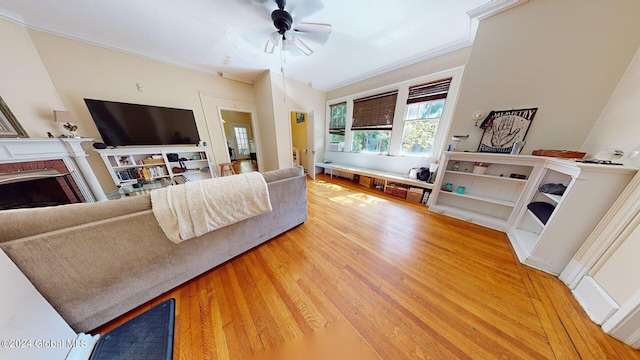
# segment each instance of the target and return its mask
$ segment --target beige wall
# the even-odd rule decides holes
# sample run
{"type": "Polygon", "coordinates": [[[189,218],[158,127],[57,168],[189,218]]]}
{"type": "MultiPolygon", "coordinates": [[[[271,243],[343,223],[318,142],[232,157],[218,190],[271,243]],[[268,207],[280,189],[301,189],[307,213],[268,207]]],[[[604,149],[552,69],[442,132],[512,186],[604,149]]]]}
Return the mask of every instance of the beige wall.
{"type": "MultiPolygon", "coordinates": [[[[79,132],[81,136],[101,138],[82,99],[88,98],[181,108],[193,110],[201,139],[209,144],[209,149],[219,143],[225,144],[225,138],[220,126],[210,126],[208,131],[206,119],[199,94],[203,92],[210,94],[220,94],[227,98],[233,98],[254,103],[253,86],[210,74],[186,69],[147,59],[37,31],[29,31],[32,40],[39,53],[54,84],[67,109],[75,115],[79,123],[79,132]],[[138,90],[137,84],[142,85],[142,91],[138,90]]],[[[89,160],[105,190],[114,190],[114,185],[98,155],[92,154],[89,160]]]]}
{"type": "Polygon", "coordinates": [[[640,261],[638,261],[638,254],[640,254],[640,226],[633,229],[629,229],[630,233],[624,242],[620,246],[593,276],[596,281],[619,305],[623,305],[636,293],[640,290],[640,276],[636,275],[640,273],[640,261]]]}
{"type": "MultiPolygon", "coordinates": [[[[632,61],[603,111],[582,147],[583,151],[593,154],[605,148],[618,148],[624,151],[625,155],[620,161],[630,164],[629,157],[633,150],[640,147],[640,123],[638,115],[640,114],[640,49],[638,49],[632,61]]],[[[640,167],[640,159],[635,159],[635,165],[640,167]]]]}
{"type": "Polygon", "coordinates": [[[316,136],[315,132],[317,128],[316,123],[322,124],[322,132],[324,135],[324,126],[326,115],[325,105],[326,99],[326,93],[315,89],[308,85],[295,80],[287,79],[286,92],[287,96],[286,111],[287,114],[293,111],[301,111],[307,114],[305,122],[306,136],[305,146],[309,151],[303,154],[301,148],[301,161],[305,162],[304,168],[308,170],[312,168],[316,161],[321,161],[322,158],[316,156],[325,145],[322,140],[316,142],[316,136]],[[316,155],[312,152],[316,150],[316,155]]]}
{"type": "Polygon", "coordinates": [[[276,131],[274,113],[274,104],[271,80],[271,74],[267,70],[254,84],[254,89],[256,100],[256,110],[259,115],[257,119],[257,127],[259,128],[260,144],[259,154],[262,160],[262,171],[276,170],[280,168],[278,158],[278,148],[276,142],[276,131]]]}
{"type": "Polygon", "coordinates": [[[441,72],[457,67],[466,65],[471,52],[472,47],[466,47],[461,49],[432,58],[373,77],[341,88],[327,92],[327,100],[337,99],[343,97],[398,83],[420,77],[441,72]]]}
{"type": "MultiPolygon", "coordinates": [[[[283,79],[282,74],[269,72],[256,83],[256,93],[262,94],[255,96],[265,99],[264,103],[258,98],[258,110],[261,115],[269,109],[273,110],[268,114],[274,114],[270,122],[273,126],[273,146],[269,154],[275,157],[275,168],[284,168],[292,166],[293,162],[291,154],[292,145],[290,115],[290,111],[301,111],[314,114],[314,118],[324,122],[325,116],[325,93],[315,89],[308,85],[292,79],[283,79]]],[[[312,124],[306,124],[309,130],[308,139],[314,139],[315,134],[311,133],[316,127],[312,124]]],[[[313,144],[317,147],[323,144],[313,144]]]]}
{"type": "Polygon", "coordinates": [[[65,110],[65,106],[60,98],[48,73],[38,53],[29,36],[28,32],[24,27],[5,20],[0,19],[0,39],[3,49],[0,59],[0,95],[30,137],[46,137],[48,132],[52,132],[56,136],[65,132],[61,125],[53,122],[53,110],[65,110]]]}
{"type": "MultiPolygon", "coordinates": [[[[593,129],[583,148],[592,153],[606,147],[619,147],[628,154],[633,149],[640,146],[640,123],[636,115],[640,112],[640,101],[638,101],[640,93],[640,48],[634,58],[593,129]]],[[[630,233],[626,240],[592,276],[605,291],[614,298],[617,303],[621,305],[630,299],[632,295],[640,290],[640,272],[640,262],[637,257],[640,252],[640,228],[636,227],[625,230],[630,233]]],[[[631,227],[639,222],[633,221],[631,227]]],[[[622,161],[628,160],[626,156],[622,161]]]]}
{"type": "Polygon", "coordinates": [[[527,154],[536,149],[580,149],[634,54],[640,44],[640,21],[636,20],[640,9],[640,2],[633,0],[595,1],[565,0],[535,0],[481,21],[465,73],[458,103],[450,133],[471,134],[461,147],[465,150],[476,150],[483,130],[475,127],[471,117],[476,110],[496,110],[531,107],[540,108],[526,137],[527,144],[522,152],[527,154]]]}

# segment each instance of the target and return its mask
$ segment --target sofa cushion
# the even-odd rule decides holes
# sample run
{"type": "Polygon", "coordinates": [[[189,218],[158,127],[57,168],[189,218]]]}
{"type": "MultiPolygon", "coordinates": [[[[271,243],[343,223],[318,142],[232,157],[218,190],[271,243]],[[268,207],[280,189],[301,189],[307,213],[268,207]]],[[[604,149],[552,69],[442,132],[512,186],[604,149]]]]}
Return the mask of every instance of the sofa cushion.
{"type": "Polygon", "coordinates": [[[3,242],[67,228],[87,223],[108,219],[119,216],[133,214],[145,210],[151,209],[150,195],[147,194],[115,200],[92,203],[83,203],[37,208],[6,210],[0,211],[0,243],[3,242]]]}
{"type": "Polygon", "coordinates": [[[304,168],[300,166],[293,166],[295,167],[268,171],[262,174],[264,178],[267,183],[280,180],[287,178],[293,177],[300,176],[304,174],[304,168]]]}

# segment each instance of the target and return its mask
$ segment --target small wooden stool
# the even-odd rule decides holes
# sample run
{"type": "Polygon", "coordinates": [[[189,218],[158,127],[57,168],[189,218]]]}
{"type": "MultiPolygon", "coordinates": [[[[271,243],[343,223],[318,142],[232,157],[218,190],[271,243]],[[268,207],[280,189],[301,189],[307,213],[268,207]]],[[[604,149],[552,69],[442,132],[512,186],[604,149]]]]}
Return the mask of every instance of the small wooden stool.
{"type": "Polygon", "coordinates": [[[222,177],[226,175],[225,170],[227,170],[231,175],[235,175],[236,173],[233,167],[233,164],[231,163],[221,163],[219,164],[220,168],[220,176],[222,177]]]}

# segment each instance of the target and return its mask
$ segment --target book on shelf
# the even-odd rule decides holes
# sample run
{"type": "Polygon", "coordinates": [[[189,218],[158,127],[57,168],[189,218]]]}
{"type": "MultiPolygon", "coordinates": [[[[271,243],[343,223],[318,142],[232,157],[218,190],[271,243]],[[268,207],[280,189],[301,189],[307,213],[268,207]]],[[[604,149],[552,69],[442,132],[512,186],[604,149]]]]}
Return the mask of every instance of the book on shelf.
{"type": "Polygon", "coordinates": [[[182,175],[178,175],[173,177],[173,180],[176,185],[183,184],[189,181],[186,177],[182,175]]]}

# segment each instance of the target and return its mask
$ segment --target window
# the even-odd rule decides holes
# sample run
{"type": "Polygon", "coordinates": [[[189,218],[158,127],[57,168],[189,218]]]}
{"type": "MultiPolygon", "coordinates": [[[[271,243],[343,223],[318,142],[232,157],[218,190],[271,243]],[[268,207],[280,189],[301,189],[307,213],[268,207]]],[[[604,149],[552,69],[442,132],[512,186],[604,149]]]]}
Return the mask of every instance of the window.
{"type": "Polygon", "coordinates": [[[344,102],[338,104],[330,105],[329,142],[338,143],[344,142],[346,121],[347,104],[344,102]]]}
{"type": "Polygon", "coordinates": [[[420,156],[430,156],[433,150],[436,135],[444,107],[451,80],[451,78],[434,82],[409,87],[409,94],[406,107],[404,121],[402,140],[400,152],[401,155],[420,156]]]}
{"type": "Polygon", "coordinates": [[[352,152],[361,152],[388,153],[398,91],[393,91],[385,93],[354,100],[352,132],[352,152]]]}
{"type": "Polygon", "coordinates": [[[234,126],[234,132],[238,154],[238,156],[249,156],[249,143],[246,126],[234,126]]]}

